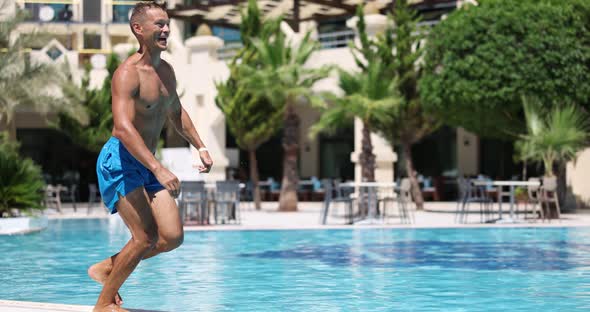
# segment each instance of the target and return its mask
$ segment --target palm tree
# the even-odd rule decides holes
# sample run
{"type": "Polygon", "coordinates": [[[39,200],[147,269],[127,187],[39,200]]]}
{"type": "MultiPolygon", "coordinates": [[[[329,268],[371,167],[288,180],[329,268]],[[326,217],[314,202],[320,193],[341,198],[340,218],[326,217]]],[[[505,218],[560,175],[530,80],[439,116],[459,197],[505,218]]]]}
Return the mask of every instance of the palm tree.
{"type": "Polygon", "coordinates": [[[111,107],[112,100],[111,89],[112,78],[120,62],[115,54],[109,54],[107,61],[107,65],[108,75],[103,82],[101,89],[93,89],[89,88],[89,69],[86,73],[86,77],[83,79],[81,87],[69,80],[62,83],[62,89],[66,98],[73,102],[80,103],[89,119],[83,122],[69,114],[63,112],[59,114],[57,122],[54,126],[60,131],[70,137],[74,143],[90,151],[98,153],[112,135],[113,121],[113,117],[111,107]]]}
{"type": "Polygon", "coordinates": [[[411,192],[417,209],[423,209],[423,198],[413,164],[411,151],[412,145],[434,131],[440,126],[440,122],[423,109],[417,84],[421,73],[417,63],[422,54],[422,48],[420,42],[423,36],[418,30],[417,25],[419,19],[414,11],[409,8],[406,0],[401,0],[396,2],[395,8],[391,17],[393,21],[382,34],[373,39],[369,39],[366,33],[362,10],[357,11],[359,33],[361,46],[355,49],[356,53],[362,55],[362,59],[355,56],[357,65],[366,71],[367,66],[373,63],[382,63],[388,67],[381,79],[389,80],[397,79],[397,91],[401,98],[396,108],[387,111],[387,118],[382,118],[373,122],[373,128],[387,140],[392,147],[396,145],[401,146],[406,172],[412,184],[411,192]]]}
{"type": "Polygon", "coordinates": [[[15,16],[0,22],[0,122],[10,124],[17,107],[30,107],[41,113],[63,111],[83,122],[86,116],[82,107],[77,102],[71,102],[64,98],[60,85],[67,77],[65,69],[49,65],[31,61],[27,48],[37,39],[35,35],[19,36],[15,39],[11,38],[18,25],[24,18],[24,14],[18,11],[15,16]]]}
{"type": "Polygon", "coordinates": [[[555,176],[554,169],[555,165],[561,166],[568,161],[575,159],[578,152],[588,146],[588,120],[587,116],[573,105],[571,104],[555,106],[544,115],[539,100],[533,97],[522,96],[527,128],[527,133],[520,136],[516,143],[517,152],[519,157],[523,160],[529,160],[542,162],[545,170],[545,176],[551,177],[555,176]]]}
{"type": "Polygon", "coordinates": [[[19,143],[9,139],[7,132],[0,132],[0,219],[4,216],[12,217],[15,211],[21,211],[37,209],[43,209],[41,202],[43,198],[43,192],[44,184],[41,172],[41,168],[37,165],[29,158],[24,158],[18,153],[19,143]]]}
{"type": "Polygon", "coordinates": [[[358,117],[363,122],[362,139],[362,149],[359,159],[361,164],[362,180],[368,182],[375,182],[375,159],[370,134],[373,130],[374,122],[386,123],[389,116],[389,111],[395,110],[400,101],[400,97],[397,92],[397,85],[394,79],[383,79],[384,71],[388,69],[383,63],[373,62],[368,65],[365,72],[351,73],[340,70],[340,87],[346,95],[340,98],[331,97],[332,105],[322,113],[320,119],[312,128],[312,136],[321,131],[330,131],[347,126],[354,117],[358,117]]]}
{"type": "Polygon", "coordinates": [[[297,46],[292,45],[281,31],[265,41],[255,38],[251,40],[260,62],[257,66],[244,66],[244,80],[240,81],[249,89],[265,97],[274,105],[282,105],[285,112],[283,122],[283,147],[284,151],[283,168],[283,174],[279,206],[279,211],[297,211],[297,189],[299,178],[298,170],[299,130],[300,119],[295,110],[295,105],[300,102],[305,101],[315,105],[322,105],[322,99],[311,91],[311,87],[319,80],[327,77],[333,67],[325,66],[318,69],[305,68],[304,65],[314,51],[318,49],[318,44],[310,39],[310,33],[306,34],[297,46]]]}
{"type": "Polygon", "coordinates": [[[250,92],[247,86],[237,83],[243,79],[244,66],[258,66],[258,56],[251,42],[254,37],[264,40],[279,32],[279,20],[272,20],[262,21],[260,10],[254,0],[250,0],[246,12],[242,14],[242,22],[240,26],[240,30],[243,47],[229,64],[230,76],[227,80],[216,84],[217,91],[216,104],[224,114],[230,132],[234,135],[237,145],[242,149],[248,151],[250,168],[250,178],[253,187],[255,208],[259,211],[261,199],[259,185],[259,178],[256,151],[260,145],[267,141],[279,130],[282,123],[283,105],[275,106],[266,97],[250,92]]]}

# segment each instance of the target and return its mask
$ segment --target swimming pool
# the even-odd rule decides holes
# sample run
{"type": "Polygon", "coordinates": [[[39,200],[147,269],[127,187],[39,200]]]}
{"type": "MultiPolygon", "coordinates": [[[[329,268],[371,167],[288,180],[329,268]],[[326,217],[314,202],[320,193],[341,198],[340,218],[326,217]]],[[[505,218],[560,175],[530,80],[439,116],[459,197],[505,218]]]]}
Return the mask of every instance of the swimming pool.
{"type": "MultiPolygon", "coordinates": [[[[590,228],[486,228],[482,229],[366,230],[268,231],[212,231],[187,233],[184,245],[175,251],[141,263],[121,290],[126,307],[173,311],[495,311],[570,311],[590,309],[590,228]]],[[[105,220],[52,220],[47,231],[31,235],[0,237],[0,299],[93,305],[100,290],[99,286],[87,278],[86,270],[89,265],[119,250],[130,236],[121,222],[105,220]]]]}

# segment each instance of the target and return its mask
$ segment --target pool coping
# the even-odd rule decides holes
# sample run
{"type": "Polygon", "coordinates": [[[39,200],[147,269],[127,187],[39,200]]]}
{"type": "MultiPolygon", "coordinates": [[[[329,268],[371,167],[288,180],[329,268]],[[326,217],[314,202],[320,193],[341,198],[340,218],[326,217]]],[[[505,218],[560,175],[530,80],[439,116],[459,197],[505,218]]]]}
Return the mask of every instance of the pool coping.
{"type": "Polygon", "coordinates": [[[311,231],[316,230],[364,230],[387,229],[459,229],[463,228],[468,229],[491,228],[567,228],[590,227],[590,224],[584,223],[523,223],[501,224],[483,224],[479,223],[467,224],[457,224],[453,225],[445,224],[444,225],[438,224],[417,225],[413,224],[385,224],[363,225],[326,225],[286,226],[282,225],[278,226],[253,226],[231,225],[212,225],[184,226],[184,231],[189,232],[216,231],[270,231],[293,230],[298,230],[302,231],[307,230],[311,231]]]}
{"type": "MultiPolygon", "coordinates": [[[[60,304],[50,303],[32,302],[20,301],[4,300],[0,300],[0,310],[4,312],[49,312],[91,312],[94,306],[60,304]]],[[[154,311],[138,309],[133,309],[125,308],[128,310],[134,312],[157,312],[159,311],[154,311]]]]}

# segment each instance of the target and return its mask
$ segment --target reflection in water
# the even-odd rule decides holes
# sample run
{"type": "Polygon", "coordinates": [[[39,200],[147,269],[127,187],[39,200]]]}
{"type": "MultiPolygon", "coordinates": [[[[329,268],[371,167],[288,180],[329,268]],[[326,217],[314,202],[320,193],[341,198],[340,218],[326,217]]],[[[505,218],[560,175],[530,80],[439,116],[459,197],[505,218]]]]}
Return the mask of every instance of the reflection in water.
{"type": "Polygon", "coordinates": [[[386,243],[363,244],[363,249],[354,248],[346,244],[339,244],[319,246],[315,245],[305,246],[290,249],[265,251],[257,253],[244,253],[239,256],[272,259],[316,260],[332,266],[355,266],[403,268],[434,266],[444,268],[452,268],[482,270],[501,270],[505,269],[527,271],[566,270],[589,266],[590,244],[573,244],[566,241],[514,243],[476,242],[448,242],[432,240],[417,240],[386,243]]]}

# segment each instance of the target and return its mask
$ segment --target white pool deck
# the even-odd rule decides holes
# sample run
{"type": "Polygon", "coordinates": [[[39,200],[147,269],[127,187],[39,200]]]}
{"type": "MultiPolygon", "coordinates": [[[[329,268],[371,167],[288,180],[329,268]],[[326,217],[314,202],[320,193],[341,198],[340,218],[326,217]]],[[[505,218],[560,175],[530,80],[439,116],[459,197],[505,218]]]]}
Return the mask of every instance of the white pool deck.
{"type": "MultiPolygon", "coordinates": [[[[92,306],[73,305],[56,304],[46,303],[24,302],[3,300],[2,300],[0,300],[0,311],[5,312],[92,312],[93,308],[92,306]]],[[[125,308],[131,312],[164,312],[162,311],[154,311],[138,309],[133,309],[125,308]]]]}
{"type": "MultiPolygon", "coordinates": [[[[494,227],[581,227],[590,226],[590,210],[579,210],[575,213],[563,213],[561,220],[554,220],[544,222],[522,219],[522,214],[518,214],[518,223],[486,224],[481,224],[478,207],[474,205],[466,223],[455,223],[456,202],[425,202],[425,211],[416,211],[414,224],[401,224],[398,218],[392,218],[385,221],[379,220],[373,224],[364,224],[346,225],[343,218],[329,216],[327,225],[320,225],[320,212],[322,208],[322,204],[318,202],[305,202],[299,203],[299,212],[277,212],[277,202],[264,202],[260,211],[254,210],[251,204],[245,203],[242,207],[241,224],[194,226],[185,226],[186,231],[250,230],[278,230],[293,229],[306,230],[329,229],[353,229],[358,230],[376,228],[398,228],[402,229],[433,228],[471,228],[494,227]]],[[[30,312],[92,311],[92,306],[82,306],[27,302],[5,301],[0,299],[0,312],[30,312]]],[[[116,215],[110,217],[102,207],[96,206],[88,211],[86,203],[77,204],[78,208],[75,212],[71,205],[66,203],[61,214],[51,210],[44,213],[51,219],[92,218],[120,218],[116,215]]],[[[150,311],[148,310],[137,310],[126,308],[130,311],[150,311]]],[[[508,205],[504,204],[503,209],[508,210],[508,205]]],[[[338,213],[342,214],[343,210],[339,208],[338,213]]],[[[509,215],[505,212],[504,217],[509,215]]]]}
{"type": "MultiPolygon", "coordinates": [[[[467,218],[467,223],[459,223],[455,221],[456,202],[425,202],[425,210],[415,212],[415,222],[411,224],[402,224],[398,218],[389,218],[385,220],[376,220],[371,224],[361,224],[347,225],[343,217],[333,217],[331,212],[326,225],[320,224],[320,212],[322,208],[322,202],[299,202],[298,212],[278,212],[278,202],[262,202],[262,210],[256,211],[251,203],[241,203],[241,225],[232,224],[197,226],[185,226],[185,231],[236,230],[274,230],[297,229],[354,229],[377,228],[442,228],[517,227],[565,227],[590,226],[590,210],[579,210],[574,213],[562,213],[562,218],[558,220],[545,221],[528,219],[524,220],[523,206],[521,206],[515,223],[498,223],[484,224],[480,223],[479,206],[474,205],[470,208],[471,212],[467,218]]],[[[81,203],[75,213],[70,203],[66,203],[61,214],[52,211],[45,212],[49,219],[90,218],[119,218],[118,215],[108,215],[103,207],[95,206],[88,211],[86,203],[81,203]]],[[[503,218],[509,217],[508,208],[508,203],[503,203],[503,218]]],[[[342,215],[344,211],[342,207],[338,207],[335,213],[342,215]]],[[[496,204],[493,209],[498,209],[496,204]]]]}

